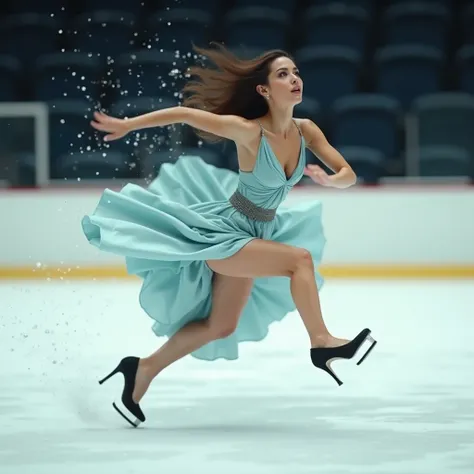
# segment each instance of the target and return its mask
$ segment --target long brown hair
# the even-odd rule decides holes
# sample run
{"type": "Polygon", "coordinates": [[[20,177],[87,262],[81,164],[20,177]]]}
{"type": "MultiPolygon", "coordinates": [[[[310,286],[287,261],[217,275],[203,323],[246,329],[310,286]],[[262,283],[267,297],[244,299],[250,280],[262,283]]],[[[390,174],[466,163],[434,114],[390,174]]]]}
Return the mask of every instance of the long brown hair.
{"type": "MultiPolygon", "coordinates": [[[[193,66],[188,69],[188,74],[194,78],[188,81],[182,90],[183,96],[183,106],[198,108],[221,115],[237,115],[249,119],[254,119],[265,115],[269,109],[266,101],[256,90],[257,85],[267,85],[271,62],[276,59],[283,56],[292,58],[287,52],[278,49],[267,51],[252,59],[242,59],[220,44],[214,42],[210,43],[215,49],[192,46],[194,50],[212,62],[217,68],[198,66],[193,66]]],[[[215,142],[222,138],[200,130],[196,130],[196,134],[205,140],[215,142]]]]}

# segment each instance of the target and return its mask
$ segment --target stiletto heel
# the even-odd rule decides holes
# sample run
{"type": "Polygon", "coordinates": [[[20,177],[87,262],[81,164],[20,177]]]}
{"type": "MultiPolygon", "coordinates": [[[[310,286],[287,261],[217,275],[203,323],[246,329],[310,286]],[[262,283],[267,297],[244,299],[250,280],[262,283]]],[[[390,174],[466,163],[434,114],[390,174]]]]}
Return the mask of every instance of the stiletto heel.
{"type": "Polygon", "coordinates": [[[116,368],[108,375],[99,381],[99,384],[102,384],[116,374],[120,372],[124,375],[124,387],[121,398],[122,406],[119,407],[116,401],[112,404],[115,410],[129,423],[136,428],[146,419],[139,405],[133,401],[132,395],[135,387],[135,380],[139,362],[139,358],[135,357],[127,357],[122,359],[116,368]]]}
{"type": "Polygon", "coordinates": [[[333,379],[337,382],[340,387],[343,383],[337,376],[329,365],[332,361],[328,361],[326,364],[318,365],[316,366],[319,368],[323,370],[333,377],[333,379]]]}
{"type": "Polygon", "coordinates": [[[371,345],[358,362],[357,365],[361,364],[373,349],[377,342],[370,336],[371,332],[370,329],[363,329],[353,340],[346,344],[338,347],[333,347],[311,348],[311,359],[314,366],[321,369],[331,375],[340,387],[343,383],[329,366],[334,360],[343,359],[352,359],[358,352],[365,341],[370,341],[371,345]]]}
{"type": "Polygon", "coordinates": [[[114,369],[111,373],[101,380],[100,379],[99,384],[102,384],[114,375],[120,372],[120,364],[119,365],[116,369],[114,369]]]}

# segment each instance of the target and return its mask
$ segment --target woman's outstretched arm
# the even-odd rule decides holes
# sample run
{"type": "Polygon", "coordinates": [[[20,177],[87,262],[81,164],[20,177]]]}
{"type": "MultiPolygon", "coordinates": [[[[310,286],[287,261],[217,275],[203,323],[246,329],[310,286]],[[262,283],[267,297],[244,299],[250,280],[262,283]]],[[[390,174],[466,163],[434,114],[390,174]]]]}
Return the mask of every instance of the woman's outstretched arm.
{"type": "Polygon", "coordinates": [[[131,118],[123,119],[115,118],[101,112],[94,112],[94,120],[90,123],[95,129],[106,133],[104,140],[111,141],[119,139],[131,132],[146,128],[161,127],[177,123],[182,123],[215,135],[238,142],[248,139],[248,134],[255,130],[255,124],[248,120],[239,116],[231,115],[219,115],[209,112],[193,108],[180,106],[177,106],[154,111],[131,118]]]}

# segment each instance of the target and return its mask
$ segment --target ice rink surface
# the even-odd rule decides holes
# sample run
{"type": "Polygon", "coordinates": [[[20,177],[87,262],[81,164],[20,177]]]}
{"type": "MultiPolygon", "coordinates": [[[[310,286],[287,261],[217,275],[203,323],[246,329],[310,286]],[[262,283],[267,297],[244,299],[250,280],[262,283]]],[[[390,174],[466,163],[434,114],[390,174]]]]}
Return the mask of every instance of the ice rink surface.
{"type": "Polygon", "coordinates": [[[76,281],[0,282],[0,474],[190,474],[372,474],[473,474],[474,465],[474,282],[430,281],[328,281],[321,294],[324,316],[334,336],[351,338],[366,326],[371,328],[378,345],[360,367],[351,362],[338,361],[332,366],[345,384],[340,388],[329,376],[311,365],[307,336],[297,313],[290,314],[283,322],[274,324],[266,341],[243,344],[239,361],[202,362],[187,356],[157,377],[141,404],[148,421],[137,429],[127,426],[110,405],[121,393],[123,380],[120,374],[101,386],[96,382],[110,371],[124,355],[144,356],[164,342],[151,333],[151,321],[138,307],[139,282],[80,282],[76,281]]]}

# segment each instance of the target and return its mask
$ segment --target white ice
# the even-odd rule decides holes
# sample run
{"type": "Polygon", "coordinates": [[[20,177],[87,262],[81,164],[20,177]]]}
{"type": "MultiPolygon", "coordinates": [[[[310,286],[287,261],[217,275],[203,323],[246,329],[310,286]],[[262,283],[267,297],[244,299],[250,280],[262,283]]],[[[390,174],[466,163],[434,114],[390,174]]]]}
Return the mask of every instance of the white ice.
{"type": "Polygon", "coordinates": [[[241,358],[234,362],[204,362],[187,357],[160,374],[141,403],[148,421],[137,429],[128,426],[112,408],[112,401],[121,393],[122,377],[114,377],[101,387],[97,382],[125,355],[146,355],[165,341],[151,334],[151,321],[138,307],[139,282],[3,282],[0,286],[0,474],[149,474],[267,474],[319,473],[324,474],[466,474],[474,471],[474,282],[362,282],[329,280],[321,294],[325,317],[334,335],[351,338],[367,325],[379,343],[362,365],[340,360],[332,366],[345,383],[341,388],[326,374],[310,365],[307,335],[296,312],[272,327],[269,337],[261,343],[241,344],[241,358]]]}

